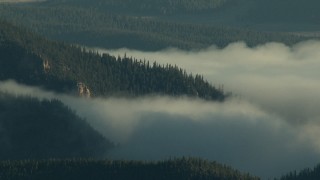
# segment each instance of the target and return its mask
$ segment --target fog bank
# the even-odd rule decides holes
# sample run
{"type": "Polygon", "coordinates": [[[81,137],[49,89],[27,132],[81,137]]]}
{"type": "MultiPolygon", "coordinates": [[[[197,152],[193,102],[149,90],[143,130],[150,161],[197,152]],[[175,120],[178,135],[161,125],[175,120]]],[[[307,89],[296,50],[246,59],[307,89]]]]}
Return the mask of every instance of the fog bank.
{"type": "Polygon", "coordinates": [[[114,55],[124,55],[164,63],[176,64],[190,72],[203,74],[208,81],[218,86],[224,85],[224,89],[238,95],[222,103],[204,101],[197,99],[156,96],[132,99],[118,98],[101,98],[89,99],[79,98],[47,92],[35,87],[29,87],[17,84],[13,81],[0,82],[0,90],[18,94],[26,94],[41,98],[57,98],[73,109],[82,117],[86,118],[91,125],[106,137],[121,145],[107,156],[116,159],[140,159],[154,160],[172,157],[189,156],[195,156],[228,164],[240,170],[249,172],[264,178],[279,176],[292,170],[312,167],[320,162],[320,112],[318,108],[320,104],[320,42],[314,41],[308,41],[290,47],[277,43],[270,43],[253,48],[249,48],[243,43],[233,43],[223,49],[218,49],[213,46],[199,51],[184,51],[176,49],[168,49],[157,52],[143,52],[125,49],[115,50],[98,50],[102,52],[109,52],[114,55]]]}
{"type": "Polygon", "coordinates": [[[54,98],[59,99],[78,113],[82,117],[86,118],[91,125],[106,137],[115,142],[120,143],[120,147],[106,156],[115,159],[136,159],[151,160],[166,159],[171,157],[192,156],[213,160],[230,165],[240,170],[249,172],[255,175],[273,178],[294,169],[299,169],[307,167],[311,167],[320,162],[320,146],[317,121],[310,121],[310,123],[298,124],[292,123],[275,113],[271,113],[253,103],[237,98],[230,99],[223,103],[217,103],[188,98],[176,98],[155,96],[133,99],[115,98],[101,99],[103,98],[88,99],[56,94],[44,91],[38,88],[20,85],[12,81],[0,82],[0,91],[5,91],[17,94],[22,94],[42,98],[54,98]]]}
{"type": "Polygon", "coordinates": [[[223,49],[218,49],[214,46],[198,51],[184,51],[176,49],[168,49],[157,52],[144,52],[126,49],[112,50],[108,50],[96,49],[102,52],[107,52],[117,56],[126,54],[127,57],[134,57],[140,59],[145,59],[165,64],[167,63],[176,64],[189,72],[202,74],[208,81],[217,86],[223,85],[226,91],[230,91],[237,95],[262,107],[271,113],[275,113],[292,123],[309,123],[320,118],[320,113],[317,108],[320,104],[320,41],[307,41],[295,45],[291,47],[286,46],[280,43],[269,43],[252,48],[247,47],[246,44],[240,42],[231,44],[223,49]]]}

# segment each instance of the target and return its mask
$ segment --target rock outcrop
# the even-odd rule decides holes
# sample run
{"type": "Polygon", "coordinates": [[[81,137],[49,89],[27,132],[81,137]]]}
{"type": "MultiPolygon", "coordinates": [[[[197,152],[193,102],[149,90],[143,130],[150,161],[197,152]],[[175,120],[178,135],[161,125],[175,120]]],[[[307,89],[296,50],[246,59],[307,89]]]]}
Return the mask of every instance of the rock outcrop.
{"type": "Polygon", "coordinates": [[[48,73],[50,71],[51,67],[48,60],[43,60],[43,68],[44,72],[48,73]]]}
{"type": "Polygon", "coordinates": [[[78,94],[80,97],[84,97],[89,98],[91,97],[91,92],[89,88],[83,83],[82,82],[78,82],[77,87],[78,85],[78,94]]]}

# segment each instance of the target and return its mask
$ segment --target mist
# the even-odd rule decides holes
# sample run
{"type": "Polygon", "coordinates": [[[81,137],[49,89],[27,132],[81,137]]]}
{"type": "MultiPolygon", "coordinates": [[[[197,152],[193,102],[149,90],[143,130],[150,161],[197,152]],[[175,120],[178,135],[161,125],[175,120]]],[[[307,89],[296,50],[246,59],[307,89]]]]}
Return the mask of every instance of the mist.
{"type": "Polygon", "coordinates": [[[157,52],[144,52],[125,49],[115,50],[105,50],[99,49],[100,52],[110,52],[111,54],[149,60],[165,64],[176,64],[189,72],[203,74],[205,79],[217,86],[224,86],[225,91],[231,91],[235,96],[223,102],[210,102],[192,98],[183,97],[151,96],[132,99],[118,98],[95,98],[91,99],[81,98],[47,92],[36,87],[30,87],[18,84],[13,81],[0,82],[0,91],[5,91],[17,94],[25,94],[40,98],[56,98],[75,110],[78,115],[84,118],[98,131],[113,142],[119,143],[119,147],[108,154],[106,158],[119,159],[150,160],[167,159],[171,157],[192,156],[216,161],[230,165],[235,168],[265,178],[271,178],[278,177],[292,170],[298,170],[308,167],[312,167],[320,162],[320,112],[318,108],[320,104],[320,42],[314,41],[308,41],[290,47],[277,43],[269,43],[252,48],[248,48],[244,43],[233,43],[223,49],[219,49],[213,46],[199,51],[184,51],[176,49],[168,49],[157,52]]]}
{"type": "MultiPolygon", "coordinates": [[[[238,98],[248,103],[253,107],[258,109],[270,117],[264,120],[269,126],[264,127],[260,126],[258,132],[269,132],[267,137],[263,142],[268,142],[274,150],[279,152],[277,146],[282,143],[281,139],[285,142],[290,142],[290,137],[289,140],[282,139],[283,135],[290,132],[297,135],[297,139],[315,147],[316,156],[311,155],[309,158],[307,156],[314,153],[297,153],[296,157],[286,158],[291,160],[301,158],[300,165],[304,161],[309,163],[318,161],[319,157],[318,154],[320,146],[319,134],[320,124],[320,112],[318,109],[320,106],[320,41],[305,41],[289,47],[280,43],[269,43],[250,48],[245,43],[241,42],[233,43],[222,49],[212,46],[202,50],[185,51],[173,48],[166,49],[156,52],[143,52],[134,50],[124,49],[113,50],[95,49],[102,53],[107,52],[116,56],[124,56],[155,61],[161,64],[175,64],[185,69],[189,72],[202,74],[211,83],[218,87],[224,87],[225,91],[234,93],[238,98]],[[280,122],[284,123],[282,130],[274,132],[272,125],[280,122]],[[266,140],[267,139],[273,139],[273,142],[266,140]]],[[[232,133],[237,129],[245,126],[249,127],[251,136],[254,128],[252,124],[248,124],[242,120],[241,127],[230,126],[222,129],[233,129],[232,133]]],[[[278,158],[277,154],[273,154],[273,158],[266,156],[262,162],[272,159],[271,162],[278,165],[276,158],[285,159],[285,154],[280,153],[278,158]]],[[[288,148],[291,149],[303,149],[309,147],[300,144],[301,148],[288,148]]],[[[245,115],[244,118],[235,118],[238,119],[251,119],[245,115]]],[[[277,167],[279,172],[286,167],[282,166],[282,168],[277,167]]],[[[221,133],[225,138],[229,132],[227,133],[221,133]]],[[[240,155],[230,159],[237,159],[240,155]]],[[[287,162],[289,166],[295,164],[287,162]]],[[[303,167],[296,164],[296,168],[303,167]]],[[[215,158],[212,159],[222,160],[222,158],[215,158]]],[[[244,167],[242,164],[236,167],[244,167]]],[[[286,152],[291,151],[282,149],[286,152]]],[[[264,156],[262,152],[260,155],[264,156]]],[[[252,142],[248,140],[246,142],[252,142]]]]}
{"type": "Polygon", "coordinates": [[[218,87],[223,86],[226,91],[230,91],[235,94],[264,108],[271,113],[276,113],[292,123],[308,123],[311,121],[319,119],[320,113],[317,108],[320,104],[320,70],[320,41],[306,41],[290,47],[280,43],[269,43],[252,48],[247,47],[245,43],[240,42],[231,44],[223,49],[219,49],[214,46],[198,51],[184,51],[176,49],[168,49],[157,52],[144,52],[126,49],[112,50],[108,50],[96,49],[102,52],[107,52],[117,56],[126,54],[127,57],[134,57],[138,59],[145,59],[164,64],[168,63],[175,64],[185,69],[189,72],[201,74],[211,83],[218,87]]]}
{"type": "Polygon", "coordinates": [[[191,156],[213,160],[230,165],[242,171],[248,172],[266,178],[279,176],[291,170],[311,167],[320,162],[318,136],[315,126],[303,125],[294,125],[276,114],[270,113],[254,104],[239,98],[232,98],[222,103],[211,102],[184,97],[176,98],[161,96],[156,96],[133,99],[115,98],[104,99],[100,98],[88,99],[46,92],[36,87],[30,87],[18,84],[13,81],[0,82],[0,91],[10,92],[19,95],[27,95],[40,98],[58,99],[76,111],[78,115],[84,118],[98,131],[113,142],[119,143],[119,147],[107,154],[105,158],[143,160],[160,160],[172,157],[191,156]]]}

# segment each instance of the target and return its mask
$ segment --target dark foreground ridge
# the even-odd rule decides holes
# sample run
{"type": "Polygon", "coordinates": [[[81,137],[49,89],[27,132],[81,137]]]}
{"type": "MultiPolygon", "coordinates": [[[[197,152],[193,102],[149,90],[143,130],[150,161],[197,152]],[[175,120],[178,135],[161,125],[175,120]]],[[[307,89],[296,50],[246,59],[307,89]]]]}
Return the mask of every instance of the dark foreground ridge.
{"type": "Polygon", "coordinates": [[[120,180],[184,180],[219,180],[224,179],[241,180],[239,179],[248,180],[260,179],[258,178],[235,170],[230,167],[216,163],[194,158],[181,158],[172,160],[153,162],[131,161],[92,160],[90,159],[62,160],[45,160],[37,161],[33,160],[19,161],[4,161],[0,162],[0,180],[42,180],[44,179],[49,180],[99,180],[103,179],[120,180]]]}
{"type": "MultiPolygon", "coordinates": [[[[105,156],[106,154],[114,145],[90,126],[85,120],[80,118],[69,108],[57,100],[39,100],[35,98],[24,96],[15,96],[0,92],[0,160],[29,159],[58,158],[73,158],[88,157],[92,158],[105,156]]],[[[1,168],[0,175],[2,170],[1,168]]]]}

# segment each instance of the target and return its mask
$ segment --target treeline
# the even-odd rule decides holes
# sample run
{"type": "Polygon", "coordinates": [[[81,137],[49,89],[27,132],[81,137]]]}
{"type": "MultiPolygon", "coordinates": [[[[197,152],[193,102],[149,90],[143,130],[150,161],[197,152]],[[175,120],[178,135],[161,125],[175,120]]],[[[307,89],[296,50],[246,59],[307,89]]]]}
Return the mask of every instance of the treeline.
{"type": "Polygon", "coordinates": [[[53,0],[43,3],[49,5],[62,5],[67,6],[65,5],[77,6],[98,7],[104,10],[123,13],[129,13],[127,12],[135,13],[146,14],[145,13],[157,15],[177,14],[186,13],[193,13],[207,11],[214,11],[219,8],[223,6],[228,0],[152,0],[154,1],[146,0],[124,0],[120,1],[114,0],[95,0],[91,1],[85,0],[66,0],[68,1],[60,0],[53,0]]]}
{"type": "MultiPolygon", "coordinates": [[[[107,152],[115,145],[101,135],[90,126],[85,120],[78,117],[73,111],[58,100],[39,100],[35,98],[27,96],[18,96],[0,92],[0,142],[1,146],[0,151],[0,160],[40,159],[53,158],[78,158],[82,157],[93,158],[105,156],[107,152]]],[[[5,170],[0,168],[0,174],[5,170]]]]}
{"type": "Polygon", "coordinates": [[[280,180],[319,180],[320,178],[320,164],[312,168],[307,168],[299,172],[295,171],[289,173],[281,177],[280,180]]]}
{"type": "Polygon", "coordinates": [[[22,29],[17,28],[3,21],[0,25],[0,35],[4,41],[0,46],[0,80],[14,79],[20,83],[43,86],[49,89],[61,92],[75,91],[77,87],[77,83],[81,83],[85,84],[93,95],[98,96],[115,96],[119,95],[133,97],[154,94],[159,94],[175,96],[186,96],[197,97],[209,100],[223,100],[226,94],[220,89],[216,88],[210,84],[200,75],[192,75],[181,69],[176,66],[170,65],[161,65],[155,62],[143,61],[127,57],[119,58],[105,54],[101,55],[96,52],[88,51],[83,48],[62,43],[54,42],[49,41],[22,29]]]}
{"type": "Polygon", "coordinates": [[[302,37],[279,33],[275,33],[259,32],[242,29],[230,28],[219,26],[203,25],[194,23],[192,24],[169,21],[163,21],[151,16],[117,15],[113,14],[109,11],[98,10],[99,4],[91,3],[95,5],[85,6],[33,5],[20,6],[12,5],[0,5],[0,16],[18,25],[22,25],[28,27],[38,33],[54,39],[91,46],[96,46],[108,48],[120,48],[124,47],[143,50],[157,50],[169,47],[177,47],[183,49],[196,49],[205,48],[214,44],[220,47],[224,47],[233,42],[240,41],[245,41],[249,46],[253,46],[271,41],[280,42],[290,45],[306,39],[302,37]]]}
{"type": "Polygon", "coordinates": [[[193,158],[180,158],[170,160],[153,162],[133,161],[90,160],[90,159],[58,160],[47,160],[37,161],[33,160],[17,161],[4,161],[0,162],[0,180],[38,180],[42,179],[51,180],[86,180],[90,179],[95,180],[101,179],[124,180],[152,180],[200,180],[243,179],[249,180],[258,178],[235,170],[230,167],[213,162],[206,161],[201,159],[193,158]]]}

